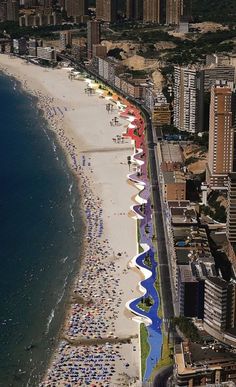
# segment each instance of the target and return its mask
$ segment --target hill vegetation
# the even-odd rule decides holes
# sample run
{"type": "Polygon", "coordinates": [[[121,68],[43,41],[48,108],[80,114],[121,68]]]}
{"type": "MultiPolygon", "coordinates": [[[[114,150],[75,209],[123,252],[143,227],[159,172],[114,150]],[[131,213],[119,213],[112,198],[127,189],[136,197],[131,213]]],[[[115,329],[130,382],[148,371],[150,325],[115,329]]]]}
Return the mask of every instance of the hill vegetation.
{"type": "Polygon", "coordinates": [[[230,22],[235,23],[236,19],[236,0],[192,0],[192,14],[197,20],[202,21],[211,21],[224,23],[225,22],[230,22]]]}

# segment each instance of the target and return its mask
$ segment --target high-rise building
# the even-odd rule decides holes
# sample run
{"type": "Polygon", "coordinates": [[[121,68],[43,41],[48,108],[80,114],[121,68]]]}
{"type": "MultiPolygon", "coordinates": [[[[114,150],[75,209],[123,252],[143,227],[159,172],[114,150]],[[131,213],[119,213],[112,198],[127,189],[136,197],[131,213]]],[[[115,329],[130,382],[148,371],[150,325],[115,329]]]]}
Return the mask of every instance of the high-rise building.
{"type": "Polygon", "coordinates": [[[66,0],[65,3],[65,7],[67,14],[68,17],[74,17],[81,16],[85,14],[85,0],[66,0]]]}
{"type": "Polygon", "coordinates": [[[117,0],[96,0],[96,17],[98,20],[102,20],[106,22],[115,22],[117,17],[117,0]]]}
{"type": "Polygon", "coordinates": [[[28,44],[28,48],[29,56],[33,56],[36,57],[37,55],[37,48],[41,46],[42,46],[42,41],[40,41],[36,39],[29,39],[28,44]]]}
{"type": "Polygon", "coordinates": [[[194,68],[188,67],[182,67],[176,66],[174,69],[174,124],[179,130],[186,131],[192,133],[199,132],[203,131],[203,118],[204,102],[204,77],[202,71],[194,68]]]}
{"type": "Polygon", "coordinates": [[[235,284],[224,280],[217,277],[206,279],[205,284],[204,309],[204,328],[211,334],[216,338],[218,333],[221,334],[226,331],[230,329],[235,327],[235,284]]]}
{"type": "Polygon", "coordinates": [[[6,20],[11,21],[18,21],[19,17],[19,1],[17,1],[7,0],[7,16],[6,20]]]}
{"type": "Polygon", "coordinates": [[[213,86],[211,90],[210,112],[209,135],[209,148],[207,170],[207,181],[211,188],[227,188],[228,184],[228,175],[233,169],[234,132],[232,111],[234,108],[232,105],[232,101],[234,100],[231,88],[227,85],[226,81],[213,86]]]}
{"type": "Polygon", "coordinates": [[[169,25],[179,25],[181,13],[181,0],[167,0],[166,3],[166,24],[169,25]]]}
{"type": "Polygon", "coordinates": [[[100,43],[100,22],[96,20],[92,20],[87,23],[87,53],[88,59],[91,59],[93,55],[93,45],[99,45],[100,43]]]}
{"type": "Polygon", "coordinates": [[[60,49],[63,50],[67,48],[68,46],[71,47],[72,47],[72,33],[69,29],[68,31],[61,31],[60,34],[60,49]]]}
{"type": "Polygon", "coordinates": [[[159,0],[159,20],[160,24],[165,24],[166,22],[166,0],[159,0]]]}
{"type": "Polygon", "coordinates": [[[160,23],[160,0],[144,0],[143,5],[143,21],[146,22],[160,23]]]}
{"type": "Polygon", "coordinates": [[[19,39],[13,39],[13,52],[16,54],[20,55],[24,55],[26,54],[28,50],[26,38],[23,37],[19,39]]]}
{"type": "Polygon", "coordinates": [[[192,15],[192,0],[182,0],[181,3],[181,21],[191,21],[192,15]]]}
{"type": "Polygon", "coordinates": [[[143,0],[126,0],[126,15],[127,19],[138,20],[142,20],[143,18],[143,0]]]}
{"type": "Polygon", "coordinates": [[[6,21],[7,19],[7,4],[5,0],[4,2],[0,2],[0,21],[6,21]]]}
{"type": "Polygon", "coordinates": [[[43,9],[44,10],[50,8],[52,8],[52,0],[39,0],[38,3],[38,5],[42,7],[43,9]]]}

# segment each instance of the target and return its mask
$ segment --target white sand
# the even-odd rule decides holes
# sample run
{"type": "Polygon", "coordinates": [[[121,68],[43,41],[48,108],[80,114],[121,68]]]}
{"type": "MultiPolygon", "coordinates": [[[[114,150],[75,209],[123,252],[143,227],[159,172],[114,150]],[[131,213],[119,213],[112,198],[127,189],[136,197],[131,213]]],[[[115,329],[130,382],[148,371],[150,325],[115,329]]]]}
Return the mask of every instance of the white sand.
{"type": "MultiPolygon", "coordinates": [[[[104,304],[103,315],[105,320],[110,318],[109,327],[113,336],[120,338],[134,336],[129,344],[121,344],[116,349],[122,357],[115,360],[115,370],[107,383],[90,385],[113,386],[124,386],[139,378],[140,370],[139,326],[131,318],[130,313],[126,310],[125,305],[128,300],[140,295],[137,289],[137,285],[140,280],[139,274],[129,269],[129,262],[137,252],[136,227],[136,222],[128,216],[131,199],[137,192],[133,186],[127,183],[126,175],[128,174],[127,156],[132,154],[133,150],[130,140],[125,140],[123,144],[117,144],[112,139],[124,132],[127,122],[119,117],[119,126],[111,126],[110,122],[112,118],[120,116],[117,110],[109,114],[106,110],[107,100],[99,98],[98,94],[90,96],[85,94],[86,83],[82,81],[70,80],[66,69],[46,70],[38,66],[27,64],[20,59],[11,59],[7,56],[0,54],[0,67],[20,80],[26,89],[40,97],[41,104],[45,109],[45,104],[60,108],[64,115],[59,112],[51,118],[51,123],[57,128],[64,128],[62,139],[66,138],[76,146],[76,154],[80,164],[84,155],[85,166],[81,166],[80,175],[84,185],[89,185],[92,197],[98,197],[97,208],[101,207],[103,211],[102,216],[104,227],[103,234],[98,241],[104,250],[103,241],[107,239],[108,257],[104,257],[102,264],[108,272],[111,261],[114,266],[111,276],[119,280],[118,286],[114,287],[114,299],[104,304]],[[112,316],[110,310],[115,310],[112,316]],[[124,365],[129,362],[128,368],[124,365]],[[112,327],[111,321],[115,322],[112,327]]],[[[97,347],[78,347],[69,346],[60,351],[69,355],[72,353],[84,351],[85,355],[97,352],[97,347]]],[[[67,385],[62,373],[66,371],[63,367],[63,372],[59,370],[59,374],[56,384],[45,382],[44,385],[57,386],[67,385]]],[[[59,361],[58,350],[54,356],[55,364],[59,361]]],[[[94,311],[94,306],[91,307],[92,313],[102,313],[99,309],[94,311]]],[[[91,291],[91,296],[97,285],[96,280],[91,291]]],[[[88,249],[86,258],[83,264],[88,265],[88,249]]],[[[105,290],[108,285],[104,279],[103,285],[105,290]]],[[[81,384],[74,382],[73,386],[85,384],[82,380],[81,384]]],[[[49,371],[46,380],[53,373],[49,371]]],[[[72,317],[69,311],[68,320],[72,317]]],[[[68,335],[67,327],[64,334],[68,335]]],[[[85,307],[87,313],[90,307],[85,307]]],[[[101,362],[108,361],[104,358],[101,362]]],[[[101,266],[101,260],[97,264],[101,266]]],[[[103,345],[100,352],[104,350],[103,345]]]]}

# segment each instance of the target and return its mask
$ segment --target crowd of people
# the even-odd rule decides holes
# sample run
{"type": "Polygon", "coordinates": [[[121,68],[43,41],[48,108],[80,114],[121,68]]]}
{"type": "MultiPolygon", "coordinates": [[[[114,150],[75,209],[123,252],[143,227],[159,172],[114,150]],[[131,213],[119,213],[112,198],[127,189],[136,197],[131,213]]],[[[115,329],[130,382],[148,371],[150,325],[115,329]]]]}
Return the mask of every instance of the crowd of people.
{"type": "MultiPolygon", "coordinates": [[[[104,236],[104,229],[102,205],[102,201],[94,192],[91,179],[88,175],[88,168],[92,171],[91,163],[83,156],[79,161],[76,146],[67,136],[64,127],[64,114],[69,108],[65,106],[58,106],[54,98],[43,93],[39,90],[31,90],[26,81],[22,81],[23,87],[38,98],[38,106],[49,123],[51,128],[57,135],[60,142],[66,151],[73,170],[77,174],[83,195],[83,207],[85,216],[86,228],[85,243],[82,263],[79,277],[76,281],[71,299],[71,305],[63,332],[63,338],[44,379],[40,386],[58,387],[63,386],[69,387],[80,386],[94,386],[107,387],[113,385],[115,379],[118,385],[126,385],[123,381],[129,381],[129,375],[128,370],[130,366],[124,355],[124,343],[116,334],[115,322],[120,312],[120,308],[123,293],[117,271],[121,254],[113,251],[108,240],[104,236]]],[[[113,112],[113,106],[108,112],[113,112]]]]}
{"type": "Polygon", "coordinates": [[[65,339],[60,344],[59,350],[41,386],[86,386],[112,386],[111,381],[115,373],[118,362],[120,362],[120,368],[126,371],[129,365],[121,354],[120,349],[122,345],[115,334],[115,321],[119,313],[119,307],[122,301],[121,297],[123,292],[120,287],[120,280],[116,273],[117,269],[115,252],[111,248],[107,239],[102,239],[104,226],[101,199],[93,192],[92,183],[84,167],[92,169],[90,163],[83,154],[79,161],[76,147],[67,137],[63,128],[63,111],[58,109],[52,109],[53,99],[38,92],[39,106],[45,113],[47,119],[50,123],[52,128],[56,132],[70,157],[72,167],[78,176],[83,194],[83,207],[86,225],[85,246],[82,265],[80,275],[75,284],[70,311],[65,325],[64,334],[65,339]],[[111,339],[118,341],[111,343],[111,339]]]}

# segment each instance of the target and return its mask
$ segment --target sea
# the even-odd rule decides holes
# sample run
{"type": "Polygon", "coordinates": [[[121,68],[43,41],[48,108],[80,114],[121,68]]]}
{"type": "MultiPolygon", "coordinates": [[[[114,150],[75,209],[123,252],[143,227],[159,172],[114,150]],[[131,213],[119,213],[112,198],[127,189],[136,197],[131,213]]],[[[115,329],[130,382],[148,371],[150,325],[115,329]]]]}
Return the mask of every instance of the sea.
{"type": "Polygon", "coordinates": [[[84,229],[80,206],[80,197],[77,178],[70,169],[62,149],[58,143],[55,134],[50,130],[42,112],[37,107],[37,99],[22,90],[19,83],[10,77],[0,73],[0,269],[0,386],[29,387],[37,386],[48,366],[51,355],[59,339],[60,332],[69,302],[69,295],[72,282],[79,269],[80,257],[84,229]]]}

